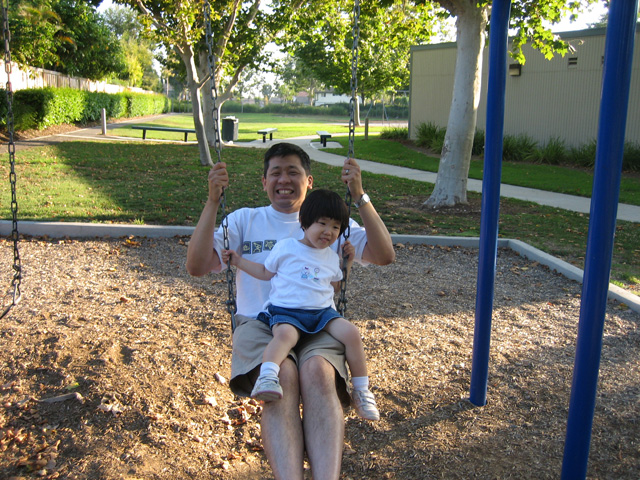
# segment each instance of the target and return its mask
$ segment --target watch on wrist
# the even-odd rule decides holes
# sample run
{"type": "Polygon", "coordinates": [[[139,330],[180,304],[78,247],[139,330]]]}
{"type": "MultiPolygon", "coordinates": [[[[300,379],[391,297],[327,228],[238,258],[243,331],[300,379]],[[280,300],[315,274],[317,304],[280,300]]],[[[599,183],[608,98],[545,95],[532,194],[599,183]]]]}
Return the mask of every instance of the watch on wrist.
{"type": "Polygon", "coordinates": [[[365,192],[360,198],[358,201],[354,202],[354,206],[357,208],[359,208],[366,204],[370,202],[370,198],[365,192]]]}

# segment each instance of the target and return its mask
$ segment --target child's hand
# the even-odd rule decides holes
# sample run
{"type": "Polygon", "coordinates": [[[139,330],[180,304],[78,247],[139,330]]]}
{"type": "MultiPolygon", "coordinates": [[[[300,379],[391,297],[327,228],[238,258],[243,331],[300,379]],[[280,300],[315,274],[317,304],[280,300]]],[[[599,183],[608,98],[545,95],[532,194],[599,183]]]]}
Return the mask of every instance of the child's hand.
{"type": "Polygon", "coordinates": [[[342,247],[343,252],[342,255],[343,255],[343,259],[346,258],[348,267],[349,265],[350,267],[355,258],[355,248],[352,243],[348,240],[346,240],[342,247]]]}
{"type": "Polygon", "coordinates": [[[232,250],[222,250],[221,254],[222,262],[226,265],[230,263],[232,265],[237,265],[237,262],[238,256],[236,252],[232,250]]]}

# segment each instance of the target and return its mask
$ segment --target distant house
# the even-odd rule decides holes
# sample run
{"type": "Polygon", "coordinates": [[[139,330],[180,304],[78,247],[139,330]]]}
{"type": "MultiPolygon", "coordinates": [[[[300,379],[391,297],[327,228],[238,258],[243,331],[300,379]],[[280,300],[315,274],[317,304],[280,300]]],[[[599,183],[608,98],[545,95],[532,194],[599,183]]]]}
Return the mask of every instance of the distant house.
{"type": "MultiPolygon", "coordinates": [[[[526,134],[543,145],[555,136],[563,140],[567,145],[576,146],[585,144],[596,138],[600,105],[606,28],[598,28],[558,34],[572,45],[573,51],[563,56],[557,55],[550,61],[545,59],[542,54],[527,45],[523,48],[527,62],[521,66],[508,56],[508,76],[506,80],[504,133],[513,135],[526,134]]],[[[411,48],[410,113],[409,128],[413,139],[419,124],[429,122],[446,128],[451,103],[456,53],[456,43],[415,46],[411,48]]],[[[635,47],[632,68],[632,73],[626,132],[626,141],[640,143],[640,49],[635,47]]],[[[477,128],[484,131],[486,123],[486,106],[488,71],[488,47],[484,52],[482,87],[477,119],[477,128]]],[[[640,45],[640,27],[637,27],[635,45],[640,45]]]]}
{"type": "MultiPolygon", "coordinates": [[[[325,91],[315,92],[315,106],[319,106],[330,105],[341,103],[349,103],[351,99],[351,95],[337,94],[332,90],[325,91]]],[[[359,104],[363,103],[359,97],[359,104]]]]}
{"type": "Polygon", "coordinates": [[[297,93],[297,94],[294,98],[294,102],[305,105],[309,105],[310,103],[310,98],[308,93],[303,91],[297,93]]]}

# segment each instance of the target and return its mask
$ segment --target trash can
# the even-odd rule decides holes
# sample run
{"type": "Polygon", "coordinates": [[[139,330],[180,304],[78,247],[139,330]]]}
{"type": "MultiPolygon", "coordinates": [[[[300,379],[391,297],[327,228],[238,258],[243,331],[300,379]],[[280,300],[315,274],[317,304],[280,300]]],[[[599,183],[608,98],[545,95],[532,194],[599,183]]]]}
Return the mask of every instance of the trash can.
{"type": "Polygon", "coordinates": [[[222,119],[222,130],[221,134],[223,142],[230,142],[237,141],[238,137],[238,118],[231,116],[229,116],[222,119]]]}

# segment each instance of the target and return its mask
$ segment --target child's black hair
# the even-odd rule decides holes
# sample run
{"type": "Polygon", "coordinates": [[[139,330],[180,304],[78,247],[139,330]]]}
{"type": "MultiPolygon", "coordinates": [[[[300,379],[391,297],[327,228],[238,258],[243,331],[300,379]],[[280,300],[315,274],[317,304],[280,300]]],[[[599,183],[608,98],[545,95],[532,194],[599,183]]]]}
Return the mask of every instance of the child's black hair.
{"type": "Polygon", "coordinates": [[[344,200],[336,193],[332,191],[324,189],[314,189],[306,197],[301,207],[299,214],[299,220],[302,228],[305,229],[309,227],[319,219],[323,217],[339,221],[341,225],[339,234],[343,234],[349,223],[349,214],[347,206],[344,200]]]}

